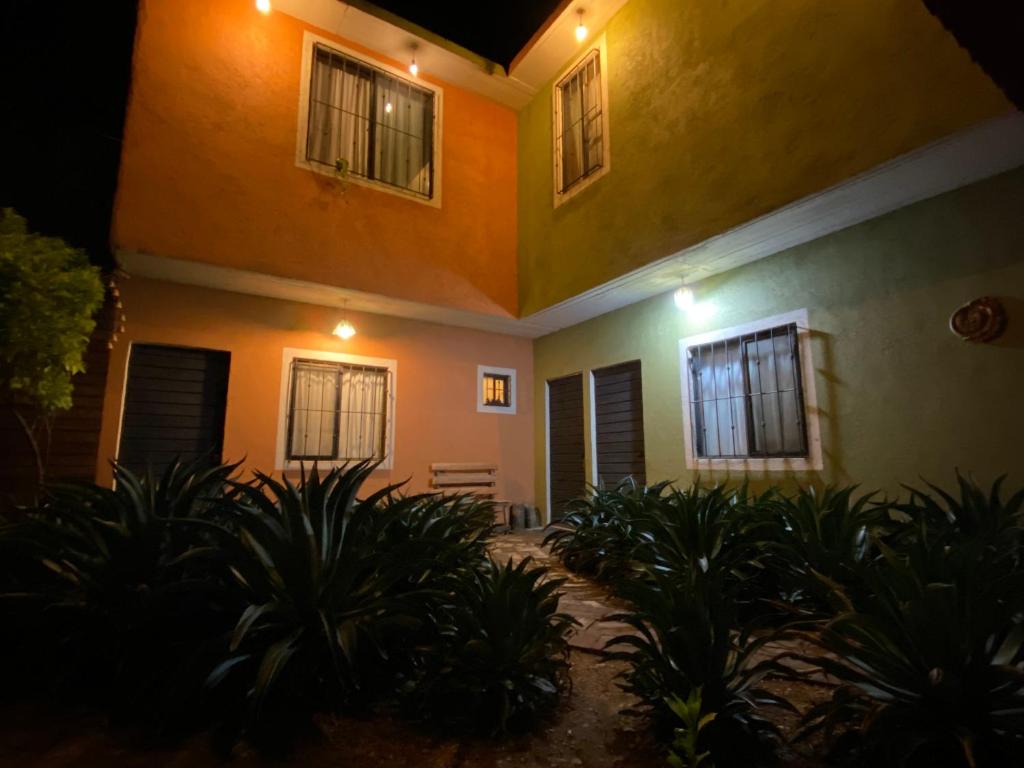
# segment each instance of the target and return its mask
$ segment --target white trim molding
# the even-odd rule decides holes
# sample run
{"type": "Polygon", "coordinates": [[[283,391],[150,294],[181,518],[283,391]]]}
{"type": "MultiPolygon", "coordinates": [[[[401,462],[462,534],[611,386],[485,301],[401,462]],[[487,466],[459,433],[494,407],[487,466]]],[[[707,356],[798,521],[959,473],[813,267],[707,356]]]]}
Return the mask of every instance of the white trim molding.
{"type": "Polygon", "coordinates": [[[811,333],[806,308],[727,328],[718,329],[684,338],[679,341],[680,368],[683,416],[685,465],[690,470],[719,470],[749,472],[771,472],[786,471],[795,472],[820,471],[823,467],[818,405],[817,401],[810,339],[811,333]],[[696,456],[693,441],[693,418],[689,408],[692,400],[692,385],[687,356],[688,348],[717,341],[721,341],[789,324],[796,324],[808,455],[804,457],[751,458],[703,458],[696,456]]]}
{"type": "Polygon", "coordinates": [[[345,182],[367,187],[438,208],[442,207],[443,89],[439,85],[414,78],[407,72],[347,47],[333,40],[306,30],[303,34],[302,52],[295,154],[295,165],[301,169],[338,179],[335,170],[308,160],[306,154],[310,105],[310,93],[314,45],[318,44],[337,52],[347,58],[356,60],[371,68],[381,70],[420,89],[430,92],[434,95],[432,129],[432,193],[429,198],[387,183],[350,174],[344,177],[345,182]]]}
{"type": "MultiPolygon", "coordinates": [[[[395,409],[397,386],[397,360],[369,357],[328,351],[285,347],[282,352],[280,395],[278,410],[278,425],[276,443],[275,465],[276,471],[297,471],[304,465],[308,467],[314,463],[309,461],[286,460],[286,445],[288,437],[288,412],[290,405],[290,395],[291,363],[296,359],[301,359],[353,364],[387,369],[389,373],[385,430],[385,456],[376,469],[387,470],[393,469],[395,444],[395,409]]],[[[315,462],[320,467],[339,467],[351,462],[342,460],[315,462]]]]}
{"type": "Polygon", "coordinates": [[[517,411],[517,380],[516,369],[482,365],[477,365],[477,412],[510,415],[515,415],[517,411]],[[483,381],[486,374],[509,377],[509,406],[497,406],[485,404],[483,397],[483,381]]]}

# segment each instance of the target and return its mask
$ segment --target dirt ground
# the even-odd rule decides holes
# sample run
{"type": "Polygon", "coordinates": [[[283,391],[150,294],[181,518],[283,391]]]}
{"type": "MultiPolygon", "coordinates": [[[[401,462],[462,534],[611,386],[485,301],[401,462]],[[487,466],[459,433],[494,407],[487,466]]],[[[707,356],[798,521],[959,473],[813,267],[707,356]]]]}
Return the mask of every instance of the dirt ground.
{"type": "MultiPolygon", "coordinates": [[[[664,750],[654,743],[642,720],[620,712],[634,702],[616,687],[614,678],[622,668],[621,662],[603,661],[597,655],[576,651],[572,652],[572,690],[552,717],[531,733],[502,741],[462,741],[438,738],[412,724],[386,716],[363,718],[325,717],[318,720],[318,736],[298,745],[293,755],[285,761],[264,759],[243,744],[237,748],[228,764],[214,754],[205,735],[199,735],[172,750],[143,750],[134,745],[130,735],[111,730],[100,715],[62,714],[25,707],[0,709],[0,766],[54,768],[220,768],[226,764],[240,768],[271,765],[285,765],[318,768],[353,766],[372,768],[544,768],[580,766],[600,768],[664,768],[664,750]]],[[[791,700],[803,711],[827,693],[818,686],[772,681],[768,685],[791,700]]],[[[819,764],[797,754],[786,754],[785,764],[794,768],[816,768],[819,764]]],[[[790,734],[796,718],[779,713],[778,722],[790,734]]]]}

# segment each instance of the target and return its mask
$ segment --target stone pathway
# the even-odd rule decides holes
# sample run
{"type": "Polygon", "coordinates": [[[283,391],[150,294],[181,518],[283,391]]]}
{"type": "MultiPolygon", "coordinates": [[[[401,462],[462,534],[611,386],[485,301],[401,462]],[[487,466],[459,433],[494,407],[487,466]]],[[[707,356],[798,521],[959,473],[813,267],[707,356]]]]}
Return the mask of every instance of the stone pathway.
{"type": "Polygon", "coordinates": [[[626,603],[612,596],[599,585],[568,570],[541,544],[547,531],[541,529],[515,531],[496,535],[490,546],[493,557],[502,564],[511,558],[515,563],[529,556],[536,562],[549,568],[554,577],[567,579],[562,588],[563,594],[558,608],[581,622],[568,638],[570,646],[580,650],[595,653],[603,653],[606,643],[616,636],[636,633],[631,627],[620,622],[606,621],[606,617],[628,609],[626,603]]]}

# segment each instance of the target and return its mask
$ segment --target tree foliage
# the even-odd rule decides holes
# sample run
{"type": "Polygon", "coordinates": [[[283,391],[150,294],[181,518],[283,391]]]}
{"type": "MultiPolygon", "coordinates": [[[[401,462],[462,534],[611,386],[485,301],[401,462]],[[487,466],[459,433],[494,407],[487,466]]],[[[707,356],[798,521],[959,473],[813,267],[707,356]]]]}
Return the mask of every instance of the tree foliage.
{"type": "Polygon", "coordinates": [[[95,323],[92,317],[103,300],[103,289],[98,268],[90,264],[84,251],[73,248],[61,239],[28,232],[25,220],[11,209],[4,209],[0,217],[0,392],[19,404],[37,409],[45,414],[71,408],[72,375],[84,370],[83,355],[95,323]]]}

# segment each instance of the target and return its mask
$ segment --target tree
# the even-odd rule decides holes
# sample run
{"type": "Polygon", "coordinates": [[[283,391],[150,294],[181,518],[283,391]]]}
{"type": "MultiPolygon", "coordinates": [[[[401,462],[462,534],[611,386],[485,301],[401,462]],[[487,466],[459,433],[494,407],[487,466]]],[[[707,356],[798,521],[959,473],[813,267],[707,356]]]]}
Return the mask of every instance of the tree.
{"type": "Polygon", "coordinates": [[[91,265],[84,251],[73,248],[61,239],[28,232],[25,220],[11,209],[4,209],[0,215],[0,399],[7,401],[23,429],[34,453],[39,483],[43,481],[53,419],[57,412],[71,408],[74,375],[84,370],[83,354],[95,325],[93,315],[103,302],[103,288],[99,269],[91,265]]]}

